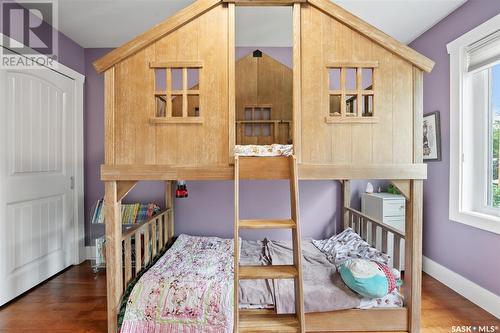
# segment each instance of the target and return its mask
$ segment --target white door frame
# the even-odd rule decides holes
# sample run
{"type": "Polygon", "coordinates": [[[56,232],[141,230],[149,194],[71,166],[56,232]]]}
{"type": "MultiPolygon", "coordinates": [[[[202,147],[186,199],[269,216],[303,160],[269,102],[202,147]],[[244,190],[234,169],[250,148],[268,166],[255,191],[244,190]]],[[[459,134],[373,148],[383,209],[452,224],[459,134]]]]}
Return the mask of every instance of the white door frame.
{"type": "MultiPolygon", "coordinates": [[[[76,221],[75,236],[75,256],[73,260],[73,264],[81,264],[86,258],[84,224],[84,141],[83,128],[84,124],[83,111],[83,100],[85,76],[78,72],[54,60],[50,61],[56,65],[55,68],[46,67],[75,81],[74,82],[74,92],[75,96],[74,101],[75,114],[74,121],[75,134],[74,141],[74,150],[76,153],[74,163],[75,167],[74,194],[74,221],[76,221]]],[[[4,37],[12,41],[13,39],[0,33],[0,47],[9,48],[3,45],[4,37]]],[[[32,50],[33,53],[37,53],[37,57],[47,58],[47,57],[32,50]]],[[[14,42],[18,44],[23,44],[16,41],[14,42]]]]}

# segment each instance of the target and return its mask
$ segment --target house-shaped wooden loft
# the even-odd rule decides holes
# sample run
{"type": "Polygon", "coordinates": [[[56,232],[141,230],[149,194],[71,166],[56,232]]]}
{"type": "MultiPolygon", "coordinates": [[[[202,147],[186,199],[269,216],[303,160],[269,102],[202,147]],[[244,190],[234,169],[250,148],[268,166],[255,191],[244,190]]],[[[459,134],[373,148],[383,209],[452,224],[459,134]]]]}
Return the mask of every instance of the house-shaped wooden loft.
{"type": "MultiPolygon", "coordinates": [[[[407,198],[405,286],[406,306],[400,311],[351,312],[312,319],[305,318],[307,330],[394,330],[419,331],[421,250],[422,181],[426,176],[426,167],[422,162],[422,75],[434,67],[432,61],[380,31],[328,0],[199,0],[171,17],[95,62],[95,69],[105,75],[105,161],[100,174],[106,185],[106,220],[108,272],[108,307],[110,331],[115,329],[117,306],[128,277],[122,275],[122,246],[128,247],[120,227],[120,200],[139,180],[165,180],[170,188],[174,180],[217,180],[236,179],[263,179],[288,178],[288,171],[270,164],[272,160],[240,163],[234,154],[238,133],[238,121],[245,120],[245,108],[264,108],[269,106],[237,101],[243,87],[236,84],[238,70],[235,59],[235,5],[272,5],[293,7],[293,67],[291,73],[291,116],[288,120],[291,134],[286,143],[292,143],[297,167],[290,167],[294,179],[326,179],[339,180],[343,183],[344,197],[349,197],[349,179],[390,179],[407,198]],[[394,322],[390,325],[381,322],[390,318],[394,322]],[[196,78],[196,84],[190,84],[191,78],[196,78]]],[[[167,192],[169,212],[166,216],[168,231],[163,240],[172,235],[173,212],[171,194],[167,192]]],[[[344,226],[352,222],[347,209],[344,226]]]]}

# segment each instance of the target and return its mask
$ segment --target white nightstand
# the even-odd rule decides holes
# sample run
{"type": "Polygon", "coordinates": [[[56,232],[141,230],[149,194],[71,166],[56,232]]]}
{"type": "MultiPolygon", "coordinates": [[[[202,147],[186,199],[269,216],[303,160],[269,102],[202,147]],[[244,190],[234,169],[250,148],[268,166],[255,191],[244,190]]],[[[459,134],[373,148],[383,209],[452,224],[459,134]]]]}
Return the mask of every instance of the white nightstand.
{"type": "MultiPolygon", "coordinates": [[[[361,209],[363,213],[375,219],[393,227],[405,234],[405,219],[406,201],[404,197],[405,196],[387,193],[362,193],[362,200],[361,209]]],[[[401,242],[401,269],[404,269],[404,239],[401,242]]],[[[393,237],[389,234],[388,241],[389,254],[392,258],[393,237]]],[[[380,244],[377,243],[377,248],[380,248],[380,244]]],[[[378,234],[376,239],[381,239],[378,234]]]]}

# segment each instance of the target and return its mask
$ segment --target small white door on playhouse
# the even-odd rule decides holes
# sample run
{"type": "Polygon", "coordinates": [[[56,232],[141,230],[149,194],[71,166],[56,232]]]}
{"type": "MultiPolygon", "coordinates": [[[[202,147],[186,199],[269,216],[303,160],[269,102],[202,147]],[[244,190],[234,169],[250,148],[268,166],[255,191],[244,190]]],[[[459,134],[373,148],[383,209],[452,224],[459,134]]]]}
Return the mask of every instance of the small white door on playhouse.
{"type": "Polygon", "coordinates": [[[74,81],[50,69],[0,70],[0,306],[33,287],[72,264],[75,257],[75,231],[73,190],[74,172],[74,119],[75,115],[74,98],[74,81]]]}

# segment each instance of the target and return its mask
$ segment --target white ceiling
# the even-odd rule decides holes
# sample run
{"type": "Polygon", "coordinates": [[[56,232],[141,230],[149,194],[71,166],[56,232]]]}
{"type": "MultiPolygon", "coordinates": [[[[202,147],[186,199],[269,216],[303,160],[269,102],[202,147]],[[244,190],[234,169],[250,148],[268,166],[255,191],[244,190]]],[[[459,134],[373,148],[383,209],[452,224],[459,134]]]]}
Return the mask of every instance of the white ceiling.
{"type": "MultiPolygon", "coordinates": [[[[98,47],[117,47],[150,28],[194,1],[195,0],[60,0],[59,5],[59,30],[67,35],[85,48],[98,47]]],[[[332,0],[386,33],[405,43],[409,43],[467,1],[465,0],[332,0]]],[[[255,8],[237,8],[236,42],[238,46],[291,46],[291,34],[292,30],[291,9],[286,7],[263,7],[255,8]]]]}

